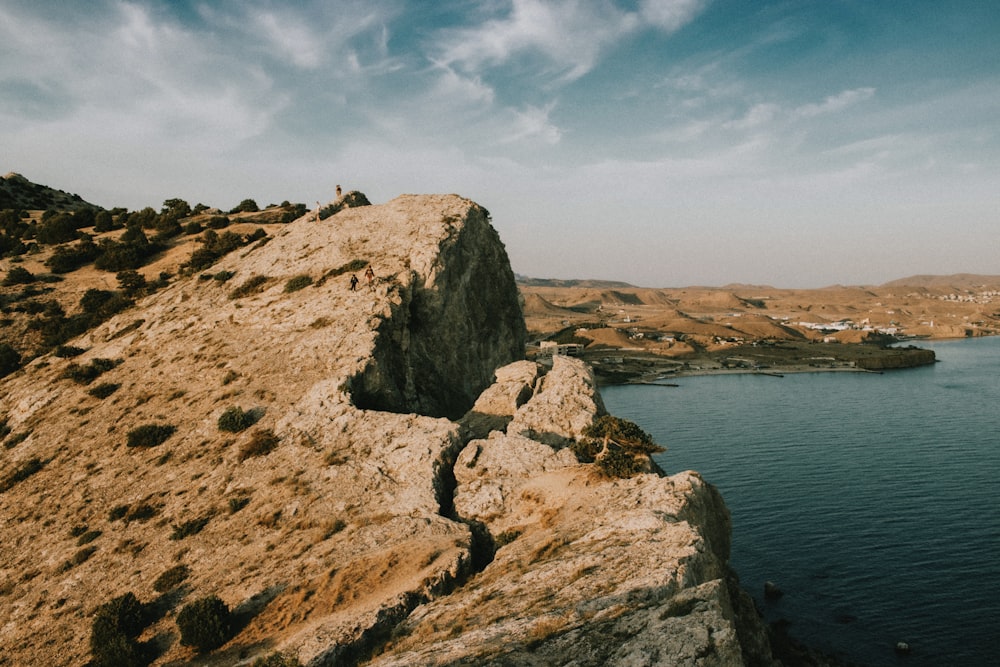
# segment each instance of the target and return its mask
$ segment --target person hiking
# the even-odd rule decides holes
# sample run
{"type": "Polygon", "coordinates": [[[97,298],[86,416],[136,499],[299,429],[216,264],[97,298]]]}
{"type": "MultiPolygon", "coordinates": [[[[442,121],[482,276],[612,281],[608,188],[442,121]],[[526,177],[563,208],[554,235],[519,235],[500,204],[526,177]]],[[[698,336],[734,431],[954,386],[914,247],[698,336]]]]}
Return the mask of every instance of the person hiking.
{"type": "Polygon", "coordinates": [[[371,266],[369,265],[364,275],[367,283],[370,289],[374,290],[374,278],[375,278],[373,270],[371,266]]]}
{"type": "Polygon", "coordinates": [[[356,291],[359,281],[355,273],[351,275],[350,282],[350,291],[356,291]]]}

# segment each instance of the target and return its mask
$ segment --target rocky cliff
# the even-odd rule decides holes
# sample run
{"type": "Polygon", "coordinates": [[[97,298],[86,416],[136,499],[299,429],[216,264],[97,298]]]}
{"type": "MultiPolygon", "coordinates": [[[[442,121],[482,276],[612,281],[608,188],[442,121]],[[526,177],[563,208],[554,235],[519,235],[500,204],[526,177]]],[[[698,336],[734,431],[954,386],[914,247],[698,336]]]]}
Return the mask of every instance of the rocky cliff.
{"type": "Polygon", "coordinates": [[[604,409],[589,367],[557,356],[550,370],[522,360],[525,327],[506,254],[484,208],[457,196],[403,196],[377,207],[350,192],[340,201],[289,225],[270,241],[228,256],[203,276],[178,281],[72,343],[84,352],[73,359],[45,355],[3,380],[0,396],[0,521],[3,527],[0,573],[0,665],[88,663],[94,617],[101,605],[130,591],[145,607],[137,654],[154,664],[249,664],[278,652],[305,665],[526,664],[768,664],[771,654],[752,606],[728,569],[729,516],[717,492],[694,472],[665,477],[658,470],[615,481],[577,460],[570,447],[604,409]],[[234,612],[224,645],[199,656],[181,642],[176,617],[186,602],[215,594],[234,612]]]}

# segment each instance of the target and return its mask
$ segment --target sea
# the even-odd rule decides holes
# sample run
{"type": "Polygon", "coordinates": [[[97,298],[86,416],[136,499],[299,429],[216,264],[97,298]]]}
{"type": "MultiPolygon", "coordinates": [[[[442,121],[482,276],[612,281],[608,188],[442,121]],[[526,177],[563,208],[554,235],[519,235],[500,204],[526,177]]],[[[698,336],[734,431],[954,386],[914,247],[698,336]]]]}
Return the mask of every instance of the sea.
{"type": "Polygon", "coordinates": [[[786,620],[790,636],[809,646],[851,662],[872,667],[981,666],[1000,664],[1000,336],[952,341],[918,341],[918,346],[934,349],[938,362],[930,366],[879,373],[834,372],[695,376],[668,380],[677,387],[630,385],[601,388],[609,413],[635,422],[668,450],[655,459],[668,474],[693,469],[720,490],[733,517],[731,564],[768,622],[786,620]],[[784,593],[779,599],[764,599],[764,584],[770,580],[784,593]],[[900,641],[911,647],[907,655],[895,650],[900,641]]]}

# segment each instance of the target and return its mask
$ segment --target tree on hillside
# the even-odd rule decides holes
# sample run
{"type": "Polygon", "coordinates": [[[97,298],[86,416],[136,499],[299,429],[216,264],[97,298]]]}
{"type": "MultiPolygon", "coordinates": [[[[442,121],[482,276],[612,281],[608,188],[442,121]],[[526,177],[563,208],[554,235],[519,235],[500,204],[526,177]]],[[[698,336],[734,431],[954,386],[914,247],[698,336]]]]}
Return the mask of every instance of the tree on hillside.
{"type": "Polygon", "coordinates": [[[230,211],[230,213],[249,212],[256,212],[260,210],[256,202],[252,199],[245,199],[240,202],[240,204],[230,211]]]}
{"type": "Polygon", "coordinates": [[[168,215],[176,219],[179,219],[191,215],[191,207],[185,200],[178,198],[173,198],[164,201],[161,211],[161,216],[168,215]]]}

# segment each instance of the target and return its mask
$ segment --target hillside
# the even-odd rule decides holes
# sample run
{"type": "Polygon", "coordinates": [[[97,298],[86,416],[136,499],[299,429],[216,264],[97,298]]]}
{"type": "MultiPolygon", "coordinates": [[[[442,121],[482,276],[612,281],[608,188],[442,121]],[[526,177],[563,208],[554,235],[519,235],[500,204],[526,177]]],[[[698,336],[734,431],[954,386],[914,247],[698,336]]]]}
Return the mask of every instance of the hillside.
{"type": "Polygon", "coordinates": [[[544,664],[571,659],[582,665],[628,664],[727,665],[771,663],[770,646],[752,603],[728,567],[729,517],[720,495],[694,472],[664,477],[642,448],[616,433],[603,442],[586,433],[605,412],[588,366],[562,356],[545,366],[524,360],[525,330],[514,279],[502,244],[482,207],[454,195],[405,195],[381,205],[331,206],[226,253],[202,271],[178,274],[62,346],[63,355],[43,351],[0,381],[0,511],[5,547],[0,554],[0,664],[294,665],[544,664]]]}
{"type": "Polygon", "coordinates": [[[69,193],[46,186],[33,183],[23,176],[14,172],[9,172],[0,178],[0,209],[14,209],[37,210],[56,209],[73,211],[85,208],[98,209],[99,207],[85,201],[78,195],[69,193]]]}

